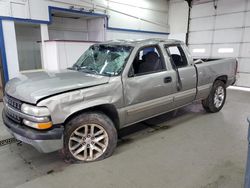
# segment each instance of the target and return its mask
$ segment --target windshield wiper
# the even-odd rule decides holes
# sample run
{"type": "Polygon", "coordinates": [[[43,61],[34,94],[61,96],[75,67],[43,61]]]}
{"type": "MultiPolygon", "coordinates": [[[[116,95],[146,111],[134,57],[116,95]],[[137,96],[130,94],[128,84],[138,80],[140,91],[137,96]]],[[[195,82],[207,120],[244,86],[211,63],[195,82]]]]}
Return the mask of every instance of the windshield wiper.
{"type": "Polygon", "coordinates": [[[81,71],[87,73],[91,73],[98,74],[100,73],[91,67],[79,67],[78,71],[81,71]]]}
{"type": "Polygon", "coordinates": [[[74,70],[78,71],[81,67],[79,65],[75,64],[71,67],[66,68],[70,70],[74,70]]]}
{"type": "Polygon", "coordinates": [[[69,67],[66,69],[71,70],[76,70],[76,69],[72,67],[69,67]]]}
{"type": "Polygon", "coordinates": [[[106,72],[100,73],[98,71],[91,67],[82,67],[78,65],[73,65],[73,67],[70,67],[66,69],[80,71],[86,73],[94,74],[99,75],[108,76],[110,77],[114,75],[114,74],[106,72]]]}
{"type": "Polygon", "coordinates": [[[109,76],[110,77],[114,75],[115,74],[107,73],[109,72],[104,72],[100,75],[107,76],[109,76]]]}

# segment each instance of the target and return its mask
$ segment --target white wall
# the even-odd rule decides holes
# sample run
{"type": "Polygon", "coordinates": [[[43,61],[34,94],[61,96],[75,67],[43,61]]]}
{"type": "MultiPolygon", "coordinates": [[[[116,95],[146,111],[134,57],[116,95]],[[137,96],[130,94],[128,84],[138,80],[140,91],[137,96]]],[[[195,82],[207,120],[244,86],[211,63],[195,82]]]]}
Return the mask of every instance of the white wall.
{"type": "Polygon", "coordinates": [[[105,23],[105,19],[103,18],[96,18],[94,19],[89,19],[87,20],[88,32],[88,41],[104,41],[106,36],[105,35],[105,29],[104,27],[105,23]]]}
{"type": "Polygon", "coordinates": [[[40,46],[38,42],[39,41],[41,40],[40,27],[40,25],[20,24],[15,24],[16,35],[19,65],[19,70],[22,71],[27,70],[42,69],[41,60],[40,46]]]}
{"type": "Polygon", "coordinates": [[[155,1],[149,0],[136,0],[138,1],[130,0],[112,0],[107,3],[107,6],[111,9],[106,12],[110,15],[109,24],[110,27],[139,30],[155,31],[162,32],[169,32],[169,27],[167,19],[168,9],[168,4],[166,0],[159,0],[155,1]],[[132,15],[135,17],[124,15],[118,12],[122,12],[126,14],[132,15]]]}
{"type": "MultiPolygon", "coordinates": [[[[169,5],[167,0],[136,0],[138,1],[130,0],[53,0],[0,0],[0,16],[3,16],[44,21],[49,21],[50,16],[48,10],[49,6],[64,8],[69,9],[72,5],[76,8],[84,8],[86,10],[94,9],[95,13],[107,14],[109,18],[109,27],[115,28],[167,33],[170,31],[168,20],[169,11],[168,9],[169,5]]],[[[86,22],[86,20],[70,20],[58,18],[54,18],[54,22],[49,27],[49,39],[78,40],[99,40],[103,38],[107,40],[118,39],[133,39],[156,38],[167,38],[168,35],[132,32],[113,30],[108,30],[100,32],[92,20],[86,22]]],[[[10,67],[15,66],[8,72],[11,72],[11,77],[15,76],[17,72],[19,72],[18,60],[16,56],[13,57],[13,53],[10,53],[7,49],[7,54],[8,66],[10,67]]],[[[172,27],[174,28],[172,37],[184,39],[185,36],[183,28],[179,28],[175,25],[172,27]]],[[[11,38],[7,35],[6,44],[7,48],[16,50],[16,38],[11,38]]],[[[178,10],[178,18],[177,22],[184,23],[183,16],[186,14],[178,10]]],[[[179,6],[170,5],[173,10],[174,9],[180,7],[185,8],[184,0],[178,3],[179,6]]],[[[44,50],[42,57],[47,59],[46,52],[48,50],[44,50]]],[[[170,23],[177,24],[176,20],[170,23]]],[[[20,42],[18,41],[18,46],[22,46],[20,42]]],[[[18,40],[23,36],[18,35],[18,40]]],[[[6,31],[10,28],[6,25],[6,31]]],[[[22,47],[19,47],[19,52],[20,50],[22,47]]],[[[37,49],[33,52],[36,53],[37,49]]]]}
{"type": "Polygon", "coordinates": [[[189,47],[193,56],[197,57],[220,58],[234,57],[238,58],[239,62],[239,76],[238,80],[236,84],[240,86],[245,86],[250,87],[250,17],[250,0],[218,0],[217,9],[214,8],[213,2],[198,4],[193,5],[191,12],[190,29],[189,36],[189,47]],[[223,50],[227,50],[227,53],[222,53],[223,50]]]}
{"type": "Polygon", "coordinates": [[[87,20],[86,20],[82,18],[78,19],[74,19],[57,17],[52,17],[52,25],[51,23],[48,27],[49,31],[49,39],[52,40],[60,39],[61,40],[88,40],[87,20]]]}
{"type": "Polygon", "coordinates": [[[48,24],[47,26],[47,24],[42,24],[40,25],[41,37],[41,41],[40,46],[41,56],[42,66],[43,68],[47,66],[46,62],[45,62],[47,58],[46,54],[46,50],[45,41],[49,40],[48,24]]]}
{"type": "Polygon", "coordinates": [[[167,39],[168,37],[168,35],[158,34],[143,33],[133,32],[120,31],[112,30],[107,30],[106,33],[106,40],[124,39],[140,39],[157,38],[163,38],[167,39]]]}
{"type": "Polygon", "coordinates": [[[6,57],[8,64],[8,74],[10,79],[18,75],[19,71],[18,55],[17,51],[17,47],[15,29],[15,25],[13,21],[5,20],[2,21],[4,39],[6,55],[6,57]]]}
{"type": "Polygon", "coordinates": [[[167,0],[159,0],[155,1],[151,0],[136,0],[138,1],[130,0],[67,0],[12,0],[3,0],[0,4],[0,10],[5,10],[0,12],[0,16],[6,16],[22,18],[49,21],[48,6],[53,6],[58,7],[65,8],[69,9],[70,6],[81,7],[85,8],[87,10],[94,8],[96,13],[105,13],[109,15],[109,26],[111,27],[128,29],[143,30],[162,32],[169,32],[169,28],[167,20],[168,10],[168,5],[167,0]]]}
{"type": "Polygon", "coordinates": [[[46,57],[47,57],[45,67],[46,70],[54,70],[65,69],[72,66],[78,59],[93,43],[89,42],[76,42],[58,41],[47,41],[46,43],[45,41],[46,57]]]}
{"type": "Polygon", "coordinates": [[[188,25],[188,17],[189,9],[188,4],[186,1],[182,0],[170,0],[169,7],[168,24],[169,22],[170,28],[170,32],[169,39],[176,39],[181,40],[185,42],[186,38],[187,31],[188,25]]]}

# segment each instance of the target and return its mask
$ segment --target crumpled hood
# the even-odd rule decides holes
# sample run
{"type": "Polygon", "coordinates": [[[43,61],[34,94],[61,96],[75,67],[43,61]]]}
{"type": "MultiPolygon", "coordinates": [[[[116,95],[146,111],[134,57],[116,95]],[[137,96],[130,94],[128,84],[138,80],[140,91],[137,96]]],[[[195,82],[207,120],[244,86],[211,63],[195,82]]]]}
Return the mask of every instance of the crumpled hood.
{"type": "Polygon", "coordinates": [[[52,72],[45,72],[45,71],[25,73],[22,74],[18,77],[12,79],[6,84],[5,91],[7,94],[13,97],[22,101],[35,104],[39,100],[45,97],[56,94],[69,91],[71,90],[94,86],[102,84],[108,83],[110,78],[103,76],[90,74],[69,70],[62,70],[64,71],[52,72]]]}

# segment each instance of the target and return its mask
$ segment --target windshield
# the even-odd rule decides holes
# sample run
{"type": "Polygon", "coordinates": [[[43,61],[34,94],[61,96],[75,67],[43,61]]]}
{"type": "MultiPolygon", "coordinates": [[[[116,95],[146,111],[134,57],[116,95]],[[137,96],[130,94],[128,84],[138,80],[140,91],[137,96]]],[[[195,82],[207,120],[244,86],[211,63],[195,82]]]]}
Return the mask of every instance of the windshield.
{"type": "Polygon", "coordinates": [[[128,58],[131,51],[132,51],[132,47],[128,46],[114,45],[93,45],[81,56],[73,66],[71,69],[72,69],[84,72],[97,74],[111,76],[115,75],[119,75],[123,68],[128,58]]]}

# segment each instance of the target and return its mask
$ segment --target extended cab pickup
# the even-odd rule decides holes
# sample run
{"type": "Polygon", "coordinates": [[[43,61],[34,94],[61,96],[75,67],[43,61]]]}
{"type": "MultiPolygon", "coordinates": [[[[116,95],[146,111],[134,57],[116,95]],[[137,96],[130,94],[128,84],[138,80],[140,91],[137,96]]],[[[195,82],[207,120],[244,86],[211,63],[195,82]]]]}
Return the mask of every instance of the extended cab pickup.
{"type": "Polygon", "coordinates": [[[130,41],[122,40],[96,44],[92,45],[78,60],[70,69],[57,72],[36,72],[26,73],[9,81],[5,88],[3,120],[8,130],[19,140],[32,145],[41,152],[51,152],[56,150],[63,149],[65,155],[69,160],[93,161],[102,159],[111,155],[116,146],[118,130],[127,126],[173,110],[201,99],[204,109],[208,112],[217,112],[221,110],[225,102],[226,96],[226,88],[236,81],[237,59],[221,59],[204,61],[200,60],[194,61],[184,43],[174,40],[149,39],[145,40],[130,41]]]}

